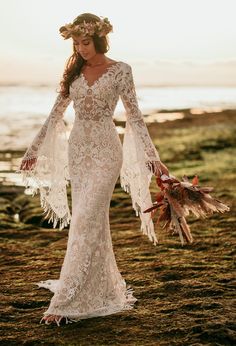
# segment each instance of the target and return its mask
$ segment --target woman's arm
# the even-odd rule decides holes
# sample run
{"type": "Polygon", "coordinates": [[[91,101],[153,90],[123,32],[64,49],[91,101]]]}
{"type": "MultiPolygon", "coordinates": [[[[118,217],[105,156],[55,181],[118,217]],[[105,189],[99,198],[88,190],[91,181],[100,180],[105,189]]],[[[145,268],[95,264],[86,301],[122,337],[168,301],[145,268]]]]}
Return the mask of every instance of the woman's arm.
{"type": "Polygon", "coordinates": [[[153,173],[159,177],[162,173],[168,174],[168,169],[161,162],[159,154],[152,141],[150,136],[142,114],[139,108],[136,95],[131,66],[125,63],[117,76],[117,85],[119,93],[126,111],[126,123],[123,142],[123,161],[120,173],[120,182],[123,189],[130,194],[132,200],[132,204],[137,216],[140,216],[141,222],[141,229],[142,233],[146,234],[150,240],[157,244],[157,240],[152,219],[151,216],[143,212],[152,206],[152,201],[149,187],[153,173]]]}
{"type": "Polygon", "coordinates": [[[143,149],[147,160],[147,167],[156,175],[165,174],[169,174],[167,167],[162,163],[160,159],[159,154],[153,143],[148,131],[147,127],[142,114],[139,108],[136,94],[131,65],[125,64],[122,73],[122,77],[119,83],[119,93],[124,106],[126,111],[127,120],[133,132],[139,147],[138,150],[143,149]]]}
{"type": "Polygon", "coordinates": [[[58,122],[63,118],[64,112],[67,107],[71,101],[71,97],[63,98],[59,93],[55,101],[50,113],[46,120],[30,145],[27,150],[23,158],[20,166],[20,170],[28,170],[32,169],[35,164],[37,160],[37,154],[40,147],[41,146],[46,135],[49,124],[51,125],[49,126],[55,127],[58,122]]]}

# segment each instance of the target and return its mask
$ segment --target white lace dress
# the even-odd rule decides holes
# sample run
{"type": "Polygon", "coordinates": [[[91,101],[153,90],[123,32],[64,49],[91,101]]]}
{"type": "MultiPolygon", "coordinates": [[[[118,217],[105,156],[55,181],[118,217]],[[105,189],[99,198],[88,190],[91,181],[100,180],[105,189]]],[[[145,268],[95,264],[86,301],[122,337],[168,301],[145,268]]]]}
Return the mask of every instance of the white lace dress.
{"type": "Polygon", "coordinates": [[[150,214],[141,212],[152,205],[149,189],[150,181],[153,173],[150,169],[150,162],[160,162],[159,155],[150,137],[142,115],[138,107],[131,66],[125,62],[119,61],[109,66],[105,72],[90,86],[82,73],[70,86],[70,96],[65,99],[59,94],[48,117],[26,152],[22,161],[25,165],[31,159],[37,159],[36,165],[31,170],[21,170],[25,184],[32,189],[32,195],[40,190],[41,204],[55,227],[59,221],[61,230],[65,225],[70,224],[68,236],[67,248],[59,278],[55,280],[40,281],[37,286],[49,289],[54,293],[45,315],[52,314],[63,316],[72,321],[115,313],[123,310],[132,309],[136,299],[133,295],[133,290],[127,286],[117,267],[112,245],[109,221],[109,205],[119,174],[122,188],[131,195],[134,210],[141,220],[141,230],[155,245],[157,241],[150,214]],[[113,114],[120,95],[126,111],[126,124],[123,147],[113,120],[113,114]],[[63,113],[72,100],[75,113],[75,120],[68,140],[66,136],[66,127],[63,120],[63,113]],[[69,181],[71,185],[72,199],[72,211],[68,206],[66,187],[69,181]]]}

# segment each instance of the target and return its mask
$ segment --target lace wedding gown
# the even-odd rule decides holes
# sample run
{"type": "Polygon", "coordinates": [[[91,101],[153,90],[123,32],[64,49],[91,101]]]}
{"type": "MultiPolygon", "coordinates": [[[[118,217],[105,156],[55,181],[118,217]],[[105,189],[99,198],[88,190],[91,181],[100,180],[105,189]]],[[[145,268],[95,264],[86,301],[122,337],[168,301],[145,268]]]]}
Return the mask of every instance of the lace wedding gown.
{"type": "Polygon", "coordinates": [[[159,155],[150,137],[142,115],[138,107],[131,66],[125,62],[119,61],[109,66],[105,72],[90,86],[82,72],[71,84],[69,98],[64,98],[59,94],[48,117],[24,155],[22,162],[24,166],[33,159],[38,159],[32,169],[21,170],[26,187],[30,188],[33,196],[39,189],[42,207],[55,225],[60,222],[60,229],[70,223],[67,247],[59,279],[40,281],[37,285],[51,290],[54,294],[45,315],[52,314],[63,316],[71,321],[111,314],[132,308],[137,299],[133,295],[133,289],[128,288],[118,269],[113,251],[109,220],[109,208],[112,195],[118,176],[124,190],[131,195],[133,207],[141,220],[141,230],[156,245],[157,240],[150,214],[141,212],[152,205],[149,186],[153,172],[149,163],[160,161],[159,155]],[[123,147],[112,117],[120,95],[126,111],[126,123],[123,147]],[[66,134],[66,127],[63,120],[63,113],[72,100],[75,113],[75,120],[68,140],[66,134]],[[72,214],[68,206],[66,187],[70,180],[72,197],[72,214]]]}

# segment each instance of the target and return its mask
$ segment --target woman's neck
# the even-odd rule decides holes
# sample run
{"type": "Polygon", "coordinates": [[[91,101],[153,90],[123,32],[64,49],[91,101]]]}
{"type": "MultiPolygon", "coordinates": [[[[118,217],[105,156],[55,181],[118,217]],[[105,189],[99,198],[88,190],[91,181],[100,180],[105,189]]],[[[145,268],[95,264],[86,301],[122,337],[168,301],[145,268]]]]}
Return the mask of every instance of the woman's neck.
{"type": "Polygon", "coordinates": [[[91,66],[91,67],[93,66],[105,64],[107,61],[107,59],[105,55],[103,54],[99,54],[99,53],[95,55],[91,58],[85,61],[87,62],[85,63],[87,66],[91,66]]]}

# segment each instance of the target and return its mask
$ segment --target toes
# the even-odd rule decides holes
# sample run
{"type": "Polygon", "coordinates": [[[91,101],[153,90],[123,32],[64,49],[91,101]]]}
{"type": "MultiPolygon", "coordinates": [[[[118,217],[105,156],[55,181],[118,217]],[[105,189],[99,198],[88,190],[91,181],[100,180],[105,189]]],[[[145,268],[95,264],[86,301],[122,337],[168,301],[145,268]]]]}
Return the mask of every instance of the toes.
{"type": "Polygon", "coordinates": [[[60,326],[60,323],[63,318],[63,316],[53,315],[46,315],[48,316],[43,316],[40,321],[40,325],[44,320],[46,322],[44,323],[48,325],[51,324],[53,322],[54,322],[58,325],[56,326],[60,326]]]}
{"type": "Polygon", "coordinates": [[[40,325],[44,320],[45,324],[49,325],[50,323],[51,325],[52,319],[49,319],[52,317],[49,315],[47,316],[43,316],[40,321],[40,325]]]}
{"type": "Polygon", "coordinates": [[[48,325],[49,325],[53,322],[49,320],[45,320],[45,324],[48,325]]]}

